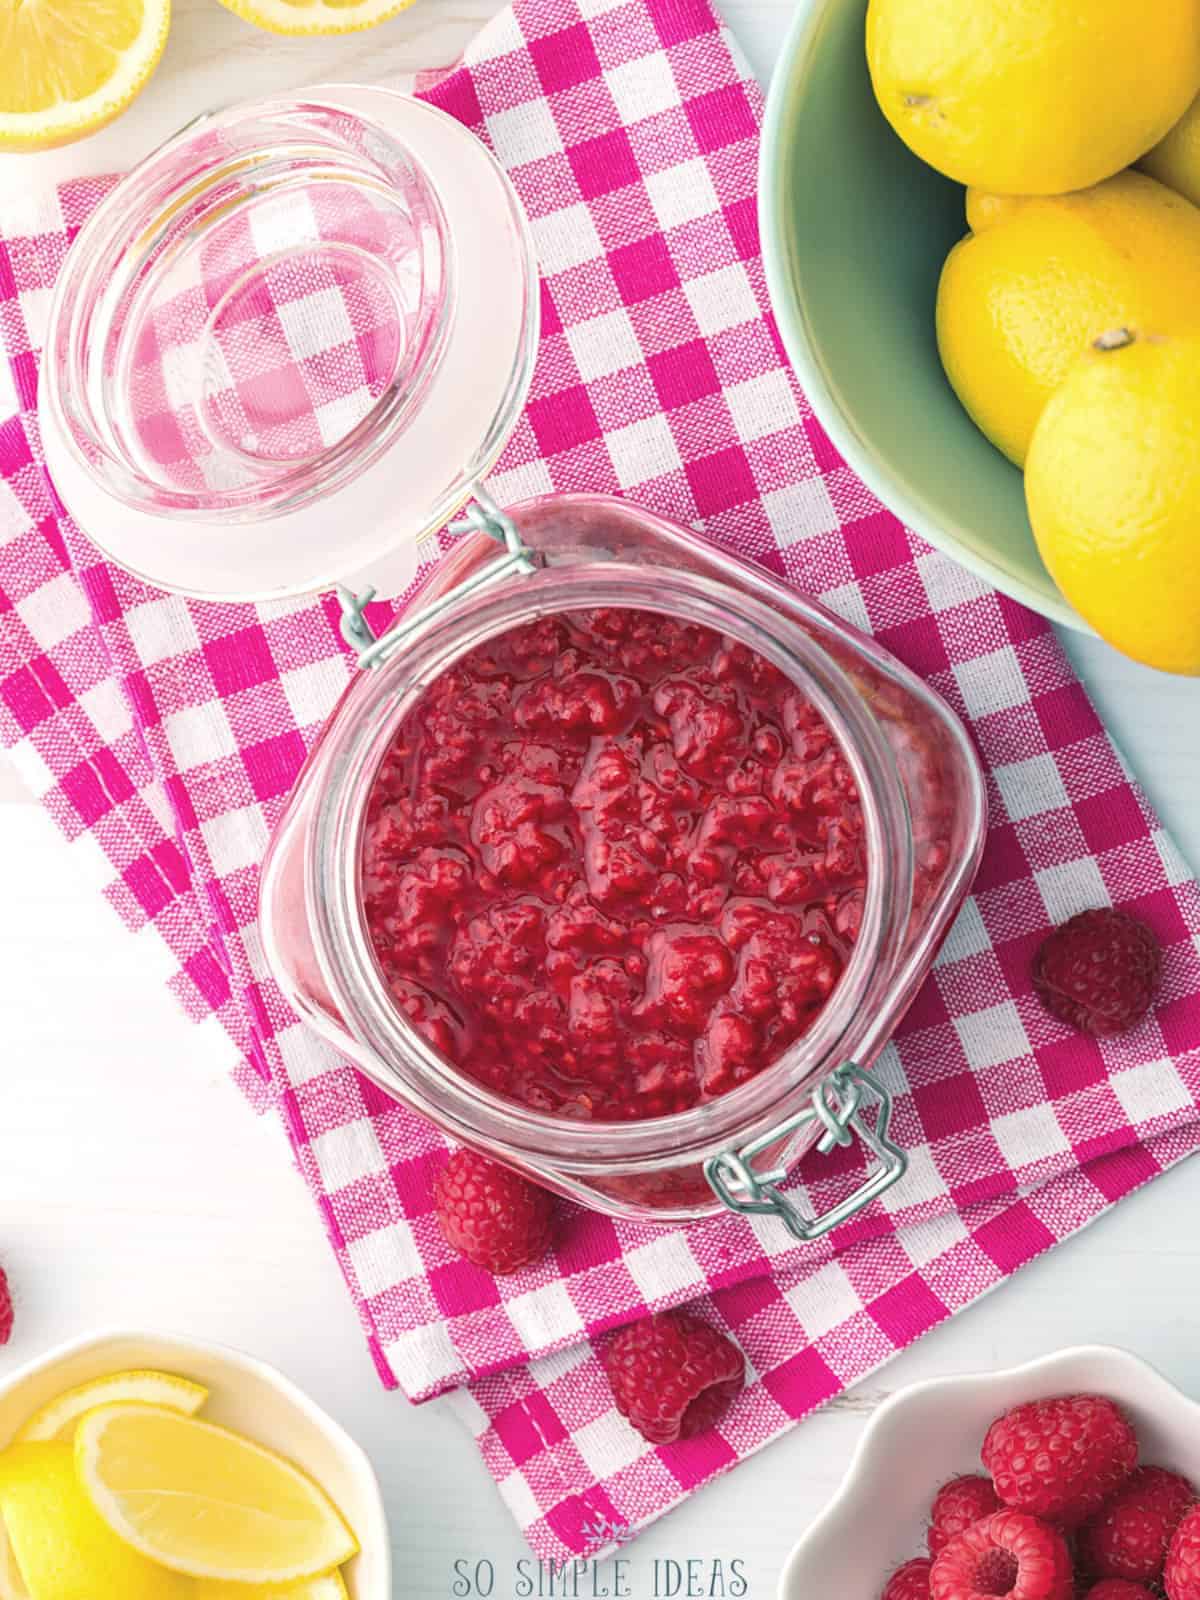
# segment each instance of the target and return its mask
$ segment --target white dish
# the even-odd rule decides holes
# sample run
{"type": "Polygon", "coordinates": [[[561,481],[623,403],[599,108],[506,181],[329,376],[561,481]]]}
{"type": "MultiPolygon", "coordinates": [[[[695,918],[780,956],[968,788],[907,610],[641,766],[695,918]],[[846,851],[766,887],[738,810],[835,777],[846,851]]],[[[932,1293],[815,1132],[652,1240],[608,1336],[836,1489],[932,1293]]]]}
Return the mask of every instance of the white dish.
{"type": "Polygon", "coordinates": [[[117,1332],[89,1336],[54,1350],[0,1382],[0,1447],[5,1446],[28,1417],[62,1390],[120,1370],[151,1368],[176,1373],[204,1384],[211,1391],[202,1416],[242,1432],[292,1460],[320,1483],[346,1517],[360,1544],[360,1553],[344,1571],[351,1600],[391,1600],[390,1545],[380,1490],[368,1457],[347,1433],[280,1373],[254,1358],[225,1347],[165,1335],[117,1332]]]}
{"type": "Polygon", "coordinates": [[[1013,1369],[934,1380],[901,1390],[881,1407],[865,1430],[842,1484],[832,1502],[791,1551],[780,1578],[779,1600],[814,1600],[825,1594],[844,1600],[877,1600],[890,1573],[906,1560],[924,1553],[929,1506],[939,1485],[957,1474],[982,1471],[979,1453],[988,1425],[999,1415],[1022,1401],[1080,1392],[1103,1394],[1122,1404],[1137,1429],[1142,1461],[1174,1467],[1200,1485],[1200,1407],[1139,1358],[1115,1347],[1075,1347],[1013,1369]]]}

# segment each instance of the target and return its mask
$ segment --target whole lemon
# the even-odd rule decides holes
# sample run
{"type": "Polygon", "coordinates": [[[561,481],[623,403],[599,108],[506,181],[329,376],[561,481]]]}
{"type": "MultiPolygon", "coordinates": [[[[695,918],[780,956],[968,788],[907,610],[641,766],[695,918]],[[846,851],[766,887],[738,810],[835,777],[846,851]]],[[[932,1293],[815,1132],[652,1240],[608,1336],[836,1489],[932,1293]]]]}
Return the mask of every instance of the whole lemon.
{"type": "Polygon", "coordinates": [[[1198,98],[1162,141],[1146,154],[1141,163],[1141,168],[1200,207],[1200,98],[1198,98]]]}
{"type": "Polygon", "coordinates": [[[966,217],[975,231],[953,249],[942,272],[937,303],[937,341],[947,376],[969,414],[991,441],[1016,464],[1022,466],[1041,410],[1090,341],[1115,325],[1176,327],[1200,317],[1200,209],[1143,174],[1128,171],[1094,188],[1059,197],[1010,197],[969,190],[966,217]]]}
{"type": "Polygon", "coordinates": [[[1096,184],[1140,158],[1168,132],[1200,90],[1200,6],[1193,0],[1087,0],[870,0],[867,15],[867,57],[875,93],[888,122],[919,157],[956,181],[1008,194],[1058,194],[1096,184]]]}
{"type": "Polygon", "coordinates": [[[1113,329],[1096,341],[1048,403],[1037,426],[1028,456],[1026,486],[1029,514],[1042,558],[1065,595],[1106,640],[1134,659],[1164,671],[1200,676],[1200,333],[1161,335],[1136,329],[1113,329]]]}

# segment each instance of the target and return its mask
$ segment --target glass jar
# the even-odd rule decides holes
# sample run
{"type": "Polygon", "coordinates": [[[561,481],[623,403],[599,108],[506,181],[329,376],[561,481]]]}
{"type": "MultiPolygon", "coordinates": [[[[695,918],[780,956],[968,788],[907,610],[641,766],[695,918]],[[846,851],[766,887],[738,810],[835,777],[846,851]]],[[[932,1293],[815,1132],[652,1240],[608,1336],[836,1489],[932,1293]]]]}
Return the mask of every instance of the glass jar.
{"type": "Polygon", "coordinates": [[[508,179],[482,144],[448,116],[391,91],[337,85],[202,117],[149,157],[98,206],[69,251],[51,306],[40,408],[48,470],[74,518],[112,560],[161,587],[204,599],[260,599],[340,588],[346,633],[363,666],[312,751],[263,864],[261,914],[265,957],[295,1009],[382,1088],[457,1139],[484,1149],[583,1204],[618,1215],[671,1223],[730,1209],[775,1214],[801,1239],[823,1233],[900,1177],[905,1158],[888,1137],[888,1098],[866,1074],[911,1000],[972,880],[985,837],[983,780],[966,734],[938,697],[877,645],[816,604],[669,521],[612,498],[557,495],[499,512],[480,485],[520,415],[538,346],[537,275],[528,226],[508,179]],[[684,1112],[622,1123],[562,1119],[515,1103],[457,1072],[397,1010],[374,958],[362,907],[360,866],[368,795],[396,728],[435,677],[482,642],[544,615],[604,607],[643,609],[709,628],[763,657],[802,691],[838,741],[861,800],[868,869],[861,928],[841,976],[811,1029],[753,1079],[684,1112]],[[856,1132],[875,1156],[865,1183],[823,1217],[806,1217],[779,1185],[789,1165],[812,1146],[847,1145],[856,1132]],[[398,594],[417,570],[419,541],[475,496],[468,535],[452,548],[382,640],[369,636],[355,591],[369,583],[398,594]]]}
{"type": "Polygon", "coordinates": [[[873,1125],[858,1118],[870,1068],[924,977],[977,868],[985,830],[984,792],[978,761],[963,729],[936,695],[878,646],[815,603],[667,520],[608,497],[554,495],[476,518],[495,535],[508,528],[510,554],[499,558],[488,530],[472,533],[446,557],[366,660],[372,665],[348,689],[309,757],[270,847],[262,878],[261,923],[265,956],[288,999],[311,1025],[385,1090],[459,1140],[490,1152],[547,1186],[597,1210],[642,1220],[687,1221],[729,1208],[777,1213],[799,1238],[815,1237],[868,1201],[903,1172],[903,1157],[887,1137],[885,1105],[873,1125]],[[766,658],[803,691],[837,738],[860,792],[867,844],[867,886],[861,928],[846,968],[812,1028],[750,1082],[686,1111],[642,1121],[609,1123],[562,1118],[519,1105],[463,1075],[427,1043],[392,1000],[373,952],[362,906],[360,867],[368,796],[397,728],[433,680],[481,642],[537,619],[597,607],[635,608],[706,626],[766,658]],[[783,1171],[815,1144],[846,1143],[853,1127],[877,1159],[860,1191],[822,1218],[805,1217],[778,1187],[783,1171]]]}
{"type": "Polygon", "coordinates": [[[116,563],[164,588],[207,599],[259,599],[311,593],[368,570],[373,581],[401,593],[418,569],[417,543],[457,511],[494,463],[519,417],[532,375],[539,333],[537,268],[526,218],[506,175],[484,145],[453,119],[418,100],[381,88],[333,86],[311,90],[303,100],[267,100],[200,117],[146,158],[93,210],[67,256],[52,299],[39,399],[47,465],[60,495],[82,528],[116,563]]]}

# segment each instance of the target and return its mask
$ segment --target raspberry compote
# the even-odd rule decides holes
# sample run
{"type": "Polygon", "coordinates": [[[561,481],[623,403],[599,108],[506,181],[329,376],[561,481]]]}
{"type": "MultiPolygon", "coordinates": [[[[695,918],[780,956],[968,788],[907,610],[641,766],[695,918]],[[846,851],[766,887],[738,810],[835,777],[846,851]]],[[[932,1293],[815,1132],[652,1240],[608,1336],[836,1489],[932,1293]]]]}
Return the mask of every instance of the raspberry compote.
{"type": "Polygon", "coordinates": [[[436,679],[401,725],[376,775],[365,822],[361,890],[371,941],[389,992],[415,1028],[463,1073],[503,1095],[550,1115],[611,1122],[663,1116],[713,1099],[757,1075],[811,1027],[840,978],[859,930],[867,873],[864,818],[853,776],[829,728],[798,687],[761,656],[703,627],[630,607],[550,616],[489,639],[436,679]]]}

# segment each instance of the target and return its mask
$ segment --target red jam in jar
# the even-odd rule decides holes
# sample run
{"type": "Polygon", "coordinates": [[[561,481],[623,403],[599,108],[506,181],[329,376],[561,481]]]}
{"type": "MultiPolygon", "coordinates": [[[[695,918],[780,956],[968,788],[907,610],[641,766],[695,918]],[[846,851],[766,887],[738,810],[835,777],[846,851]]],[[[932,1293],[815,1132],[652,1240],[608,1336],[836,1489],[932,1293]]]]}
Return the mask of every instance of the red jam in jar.
{"type": "Polygon", "coordinates": [[[457,1069],[501,1095],[562,1118],[626,1121],[670,1114],[716,1098],[762,1071],[810,1027],[839,980],[858,932],[867,878],[863,814],[853,776],[828,727],[799,689],[762,657],[706,628],[629,607],[546,617],[479,645],[436,679],[401,725],[374,779],[365,825],[362,878],[365,919],[386,986],[409,1020],[457,1069]]]}

